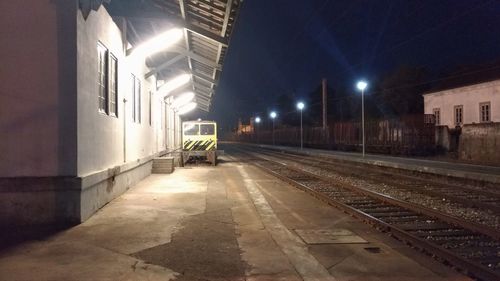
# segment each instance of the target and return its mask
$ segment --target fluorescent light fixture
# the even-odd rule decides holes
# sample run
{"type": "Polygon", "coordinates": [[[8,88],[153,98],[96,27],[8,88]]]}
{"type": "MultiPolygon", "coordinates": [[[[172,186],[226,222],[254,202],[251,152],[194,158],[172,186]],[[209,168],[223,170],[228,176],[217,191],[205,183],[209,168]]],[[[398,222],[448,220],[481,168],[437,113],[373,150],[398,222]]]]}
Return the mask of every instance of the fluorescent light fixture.
{"type": "Polygon", "coordinates": [[[357,84],[357,88],[362,91],[365,90],[368,85],[368,83],[364,81],[359,81],[357,84]]]}
{"type": "Polygon", "coordinates": [[[188,74],[181,74],[163,84],[158,90],[157,93],[162,96],[168,96],[171,92],[180,87],[186,84],[190,81],[192,75],[188,74]]]}
{"type": "Polygon", "coordinates": [[[193,92],[188,92],[181,94],[181,95],[173,100],[172,105],[175,108],[180,108],[192,101],[194,99],[195,95],[193,92]]]}
{"type": "Polygon", "coordinates": [[[273,110],[270,114],[270,116],[273,120],[274,119],[277,117],[277,113],[274,111],[273,110]]]}
{"type": "Polygon", "coordinates": [[[179,28],[174,28],[160,34],[138,46],[133,49],[131,55],[138,58],[144,58],[168,48],[183,38],[183,30],[179,28]]]}
{"type": "Polygon", "coordinates": [[[297,109],[298,109],[302,111],[304,109],[305,105],[303,102],[298,102],[297,105],[297,109]]]}
{"type": "Polygon", "coordinates": [[[255,120],[256,123],[260,123],[261,122],[261,118],[260,117],[256,117],[255,120]]]}
{"type": "Polygon", "coordinates": [[[186,114],[187,113],[193,110],[197,107],[197,104],[195,102],[191,102],[185,105],[180,108],[179,109],[177,113],[180,115],[186,114]]]}

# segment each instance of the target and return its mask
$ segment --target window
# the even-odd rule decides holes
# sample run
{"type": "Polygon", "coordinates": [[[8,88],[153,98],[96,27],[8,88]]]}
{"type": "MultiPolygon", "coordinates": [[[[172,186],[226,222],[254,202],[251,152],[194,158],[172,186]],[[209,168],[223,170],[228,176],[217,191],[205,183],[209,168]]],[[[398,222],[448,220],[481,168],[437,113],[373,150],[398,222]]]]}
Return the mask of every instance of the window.
{"type": "Polygon", "coordinates": [[[214,124],[201,124],[200,127],[200,135],[214,135],[215,130],[214,128],[214,124]]]}
{"type": "Polygon", "coordinates": [[[113,116],[118,116],[118,111],[117,102],[118,98],[117,93],[118,95],[117,82],[118,78],[117,75],[118,65],[116,57],[114,57],[111,53],[109,56],[109,77],[108,81],[109,89],[109,114],[113,116]]]}
{"type": "Polygon", "coordinates": [[[435,119],[435,125],[440,125],[441,121],[440,123],[440,110],[439,108],[435,108],[434,107],[433,112],[435,119]]]}
{"type": "Polygon", "coordinates": [[[98,108],[99,112],[117,117],[118,115],[118,90],[117,86],[118,78],[117,74],[118,66],[117,58],[112,54],[109,51],[102,43],[98,42],[97,46],[98,62],[98,75],[97,79],[98,89],[98,108]]]}
{"type": "Polygon", "coordinates": [[[197,124],[191,124],[187,123],[189,124],[184,124],[184,135],[198,135],[199,133],[199,125],[197,124]]]}
{"type": "Polygon", "coordinates": [[[108,51],[106,47],[99,42],[97,47],[98,55],[98,80],[97,78],[98,84],[98,106],[99,112],[108,114],[108,107],[107,109],[108,101],[107,89],[108,83],[108,74],[107,70],[108,66],[108,51]]]}
{"type": "Polygon", "coordinates": [[[140,80],[136,77],[135,84],[135,88],[136,106],[136,117],[137,117],[136,121],[139,123],[141,123],[141,84],[140,80]]]}
{"type": "Polygon", "coordinates": [[[141,121],[141,83],[140,81],[135,75],[131,74],[131,79],[132,99],[132,118],[134,122],[140,123],[141,121]]]}
{"type": "Polygon", "coordinates": [[[480,120],[480,122],[490,122],[491,120],[491,106],[490,102],[484,102],[479,104],[480,120]]]}
{"type": "Polygon", "coordinates": [[[455,125],[458,126],[462,125],[463,123],[463,105],[456,105],[458,106],[454,106],[454,117],[455,125]]]}
{"type": "Polygon", "coordinates": [[[152,93],[153,92],[149,91],[149,125],[152,125],[152,93]]]}

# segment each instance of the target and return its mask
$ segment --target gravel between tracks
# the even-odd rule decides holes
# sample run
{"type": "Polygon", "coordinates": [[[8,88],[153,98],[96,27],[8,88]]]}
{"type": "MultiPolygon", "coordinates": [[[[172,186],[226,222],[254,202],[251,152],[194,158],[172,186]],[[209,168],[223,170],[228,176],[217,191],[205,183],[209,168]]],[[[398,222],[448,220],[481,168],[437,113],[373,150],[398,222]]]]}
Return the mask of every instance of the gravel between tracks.
{"type": "Polygon", "coordinates": [[[288,160],[270,156],[266,156],[277,160],[290,166],[324,177],[328,177],[337,182],[357,187],[361,187],[369,190],[390,196],[394,198],[402,200],[427,207],[453,216],[462,218],[469,221],[481,224],[500,230],[500,217],[491,212],[463,206],[457,203],[451,202],[443,198],[439,198],[426,195],[417,192],[413,192],[395,187],[385,183],[377,182],[341,175],[330,171],[326,171],[319,168],[311,167],[288,160]]]}

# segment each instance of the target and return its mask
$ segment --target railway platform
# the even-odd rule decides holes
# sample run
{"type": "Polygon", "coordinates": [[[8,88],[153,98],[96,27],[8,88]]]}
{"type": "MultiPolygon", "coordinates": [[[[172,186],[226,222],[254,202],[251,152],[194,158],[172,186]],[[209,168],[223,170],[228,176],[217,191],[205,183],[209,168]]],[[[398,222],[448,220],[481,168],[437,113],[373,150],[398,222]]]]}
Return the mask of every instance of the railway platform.
{"type": "Polygon", "coordinates": [[[124,194],[104,207],[86,222],[69,229],[27,241],[18,241],[3,245],[0,254],[0,280],[253,280],[319,280],[356,281],[384,280],[405,281],[416,280],[439,281],[449,280],[460,281],[470,279],[363,223],[349,216],[253,166],[244,159],[238,159],[229,154],[222,157],[218,166],[196,166],[177,168],[173,174],[164,175],[156,174],[149,176],[124,194]]]}
{"type": "Polygon", "coordinates": [[[378,166],[424,173],[461,179],[496,184],[500,184],[500,167],[478,165],[441,161],[413,158],[371,154],[365,154],[365,157],[360,153],[308,148],[301,149],[296,147],[260,144],[254,146],[298,153],[304,153],[309,155],[326,156],[338,160],[378,166]]]}

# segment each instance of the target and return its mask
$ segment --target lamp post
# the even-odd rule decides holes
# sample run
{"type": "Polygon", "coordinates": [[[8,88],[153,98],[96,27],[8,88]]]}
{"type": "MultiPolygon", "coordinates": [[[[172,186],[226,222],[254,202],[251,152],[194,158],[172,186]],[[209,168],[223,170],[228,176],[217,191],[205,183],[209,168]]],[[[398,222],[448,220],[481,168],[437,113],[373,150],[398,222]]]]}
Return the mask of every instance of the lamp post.
{"type": "Polygon", "coordinates": [[[303,110],[305,106],[306,105],[302,102],[298,102],[297,104],[297,108],[300,112],[300,145],[301,151],[303,148],[303,117],[302,119],[303,114],[303,110]]]}
{"type": "Polygon", "coordinates": [[[272,125],[273,123],[272,130],[272,137],[273,145],[275,145],[275,118],[277,117],[277,113],[274,111],[273,110],[270,114],[270,118],[272,119],[272,125]]]}
{"type": "Polygon", "coordinates": [[[368,85],[368,83],[362,80],[357,83],[357,87],[360,91],[361,89],[362,97],[362,156],[365,157],[365,131],[364,112],[364,91],[368,85]]]}
{"type": "Polygon", "coordinates": [[[261,118],[257,116],[255,119],[255,122],[256,124],[254,129],[257,136],[257,144],[261,143],[260,142],[259,139],[259,135],[257,131],[257,128],[260,122],[261,122],[261,118]]]}

